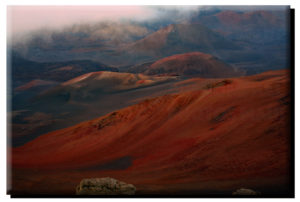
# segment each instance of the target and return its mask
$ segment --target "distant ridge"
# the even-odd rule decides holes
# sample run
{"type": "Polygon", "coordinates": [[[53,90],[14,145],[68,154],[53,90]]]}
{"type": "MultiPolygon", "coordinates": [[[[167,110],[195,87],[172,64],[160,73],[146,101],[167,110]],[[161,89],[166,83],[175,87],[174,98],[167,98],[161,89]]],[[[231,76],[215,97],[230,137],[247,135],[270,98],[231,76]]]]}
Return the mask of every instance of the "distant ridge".
{"type": "Polygon", "coordinates": [[[210,78],[233,77],[240,76],[244,73],[236,69],[235,69],[230,65],[225,63],[212,55],[200,52],[191,52],[189,53],[179,54],[170,56],[157,61],[150,66],[144,73],[150,75],[159,75],[163,74],[168,75],[193,76],[197,76],[205,78],[210,78]]]}

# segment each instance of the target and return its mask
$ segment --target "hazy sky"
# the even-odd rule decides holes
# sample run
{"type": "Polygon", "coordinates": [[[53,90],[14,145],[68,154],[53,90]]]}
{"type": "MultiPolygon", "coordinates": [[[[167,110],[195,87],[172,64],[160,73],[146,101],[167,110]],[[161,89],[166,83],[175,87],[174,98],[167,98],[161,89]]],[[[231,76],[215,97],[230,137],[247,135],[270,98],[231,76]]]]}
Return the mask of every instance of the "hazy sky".
{"type": "Polygon", "coordinates": [[[124,18],[127,19],[133,18],[142,19],[150,18],[153,14],[151,10],[146,7],[138,6],[9,6],[8,9],[8,27],[10,32],[14,33],[19,32],[30,31],[41,28],[56,28],[74,23],[95,22],[101,20],[116,20],[124,18]]]}
{"type": "MultiPolygon", "coordinates": [[[[76,23],[94,22],[104,20],[113,20],[128,19],[140,21],[142,20],[157,19],[167,17],[172,18],[185,16],[190,14],[194,11],[198,11],[200,9],[209,9],[217,7],[207,6],[155,6],[9,6],[7,19],[8,21],[8,34],[22,34],[36,29],[47,28],[58,28],[76,23]],[[176,10],[176,17],[173,12],[170,14],[169,12],[167,12],[176,10]]],[[[274,7],[262,7],[246,6],[234,7],[230,6],[225,8],[230,9],[244,10],[245,8],[250,10],[261,9],[274,9],[274,7]]],[[[283,8],[282,5],[276,8],[283,8]]]]}

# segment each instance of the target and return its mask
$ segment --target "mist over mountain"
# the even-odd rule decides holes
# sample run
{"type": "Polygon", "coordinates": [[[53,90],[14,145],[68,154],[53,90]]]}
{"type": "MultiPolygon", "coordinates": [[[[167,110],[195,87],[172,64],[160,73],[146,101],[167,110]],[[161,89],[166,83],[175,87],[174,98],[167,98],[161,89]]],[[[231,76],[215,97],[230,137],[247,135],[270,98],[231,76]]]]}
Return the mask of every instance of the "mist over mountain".
{"type": "Polygon", "coordinates": [[[226,10],[204,16],[195,15],[191,20],[193,22],[202,24],[220,33],[229,38],[234,40],[238,40],[248,42],[253,42],[257,44],[262,43],[266,44],[271,43],[283,42],[284,40],[288,40],[288,32],[286,32],[289,27],[289,22],[287,21],[289,13],[281,11],[268,11],[262,10],[242,12],[238,12],[230,10],[226,10]]]}
{"type": "Polygon", "coordinates": [[[261,72],[265,70],[278,69],[289,66],[287,54],[289,37],[289,26],[288,17],[289,13],[286,7],[267,7],[259,8],[251,7],[247,10],[243,7],[178,7],[151,7],[147,8],[153,13],[151,17],[140,20],[136,19],[104,20],[89,23],[78,22],[55,29],[40,29],[24,36],[11,41],[10,46],[13,51],[17,52],[23,57],[29,60],[43,62],[56,62],[76,60],[91,60],[121,68],[132,66],[148,62],[153,62],[164,57],[187,52],[198,51],[208,53],[216,56],[228,63],[233,64],[244,70],[249,74],[261,72]]]}

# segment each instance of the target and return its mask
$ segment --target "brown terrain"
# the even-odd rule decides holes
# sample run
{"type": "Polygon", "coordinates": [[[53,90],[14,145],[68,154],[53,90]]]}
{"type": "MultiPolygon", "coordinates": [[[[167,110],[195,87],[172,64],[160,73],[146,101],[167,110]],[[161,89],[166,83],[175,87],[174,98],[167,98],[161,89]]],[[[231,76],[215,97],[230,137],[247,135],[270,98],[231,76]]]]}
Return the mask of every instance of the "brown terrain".
{"type": "Polygon", "coordinates": [[[39,87],[44,86],[55,85],[56,83],[52,81],[40,80],[41,79],[37,79],[33,80],[27,83],[16,88],[14,89],[17,91],[24,91],[39,87]]]}
{"type": "Polygon", "coordinates": [[[152,34],[149,35],[142,39],[132,43],[131,45],[130,43],[130,49],[141,51],[153,50],[154,52],[160,50],[162,46],[164,46],[167,42],[168,35],[173,31],[174,31],[174,25],[170,25],[157,31],[152,34]]]}
{"type": "MultiPolygon", "coordinates": [[[[134,54],[135,59],[142,57],[151,58],[155,60],[159,59],[176,54],[189,52],[194,51],[200,51],[212,54],[218,56],[219,50],[225,50],[238,49],[239,47],[234,43],[226,39],[218,33],[215,32],[200,24],[171,24],[161,29],[148,35],[142,39],[136,41],[131,43],[126,44],[120,49],[127,53],[134,54]]],[[[149,62],[148,60],[143,62],[149,62]]]]}
{"type": "Polygon", "coordinates": [[[74,125],[83,121],[93,119],[113,111],[119,109],[135,104],[140,100],[165,94],[168,89],[175,89],[169,86],[178,81],[178,77],[170,76],[152,76],[141,74],[124,73],[104,71],[86,73],[61,83],[55,82],[52,83],[44,80],[34,80],[15,88],[16,92],[16,96],[14,100],[24,105],[19,109],[9,113],[9,118],[15,120],[11,123],[13,141],[19,143],[12,146],[19,146],[33,139],[38,136],[54,130],[65,128],[74,125]],[[28,99],[21,99],[24,97],[28,99]]]}
{"type": "Polygon", "coordinates": [[[179,93],[166,95],[145,100],[139,103],[108,114],[93,120],[83,122],[70,127],[45,134],[21,146],[12,149],[11,163],[12,167],[12,194],[75,194],[75,186],[84,178],[92,178],[111,177],[135,185],[137,189],[137,194],[230,194],[235,190],[242,187],[258,190],[263,194],[273,193],[280,194],[285,194],[288,189],[290,172],[290,107],[290,87],[289,72],[285,70],[279,70],[252,76],[227,79],[211,79],[195,78],[182,81],[178,84],[182,89],[179,93]]]}
{"type": "Polygon", "coordinates": [[[68,87],[74,89],[78,91],[80,89],[84,89],[84,91],[90,91],[90,88],[100,89],[100,87],[103,92],[107,92],[125,90],[147,86],[152,85],[174,79],[173,77],[163,77],[149,76],[142,74],[122,73],[116,72],[102,71],[97,72],[93,72],[82,75],[75,78],[67,81],[61,84],[61,87],[68,87]]]}
{"type": "Polygon", "coordinates": [[[200,52],[192,52],[188,53],[180,54],[170,56],[157,61],[150,66],[145,72],[146,74],[153,75],[170,75],[193,76],[199,76],[205,78],[219,78],[239,76],[242,75],[242,72],[235,69],[231,66],[227,64],[215,57],[211,55],[200,52]]]}

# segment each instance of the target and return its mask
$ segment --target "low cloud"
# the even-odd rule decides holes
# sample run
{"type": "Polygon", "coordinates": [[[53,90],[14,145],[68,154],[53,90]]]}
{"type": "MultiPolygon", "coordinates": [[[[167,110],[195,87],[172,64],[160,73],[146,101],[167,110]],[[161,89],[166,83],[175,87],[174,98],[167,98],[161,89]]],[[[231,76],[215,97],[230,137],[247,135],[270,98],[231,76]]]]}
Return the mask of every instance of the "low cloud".
{"type": "Polygon", "coordinates": [[[8,28],[9,34],[20,34],[29,32],[34,31],[38,29],[58,29],[75,23],[77,24],[92,23],[102,21],[116,21],[124,19],[128,19],[143,20],[150,18],[154,15],[147,7],[139,6],[8,6],[8,28]]]}
{"type": "Polygon", "coordinates": [[[200,10],[218,9],[227,10],[253,10],[262,9],[266,10],[275,9],[281,9],[285,6],[199,6],[196,5],[192,6],[8,6],[8,27],[9,32],[14,34],[27,32],[42,28],[47,29],[60,28],[71,24],[92,23],[102,21],[112,21],[129,20],[140,21],[166,19],[174,20],[179,19],[184,19],[189,17],[200,10]]]}
{"type": "Polygon", "coordinates": [[[88,33],[89,37],[92,41],[97,39],[106,40],[106,39],[118,42],[129,41],[136,37],[143,36],[149,32],[146,27],[139,26],[137,22],[158,22],[179,23],[187,21],[192,17],[202,11],[217,9],[228,10],[271,10],[288,8],[283,6],[8,6],[8,21],[7,25],[8,31],[8,40],[9,44],[28,41],[37,36],[42,37],[44,42],[51,41],[54,33],[62,32],[71,33],[88,33]]]}

